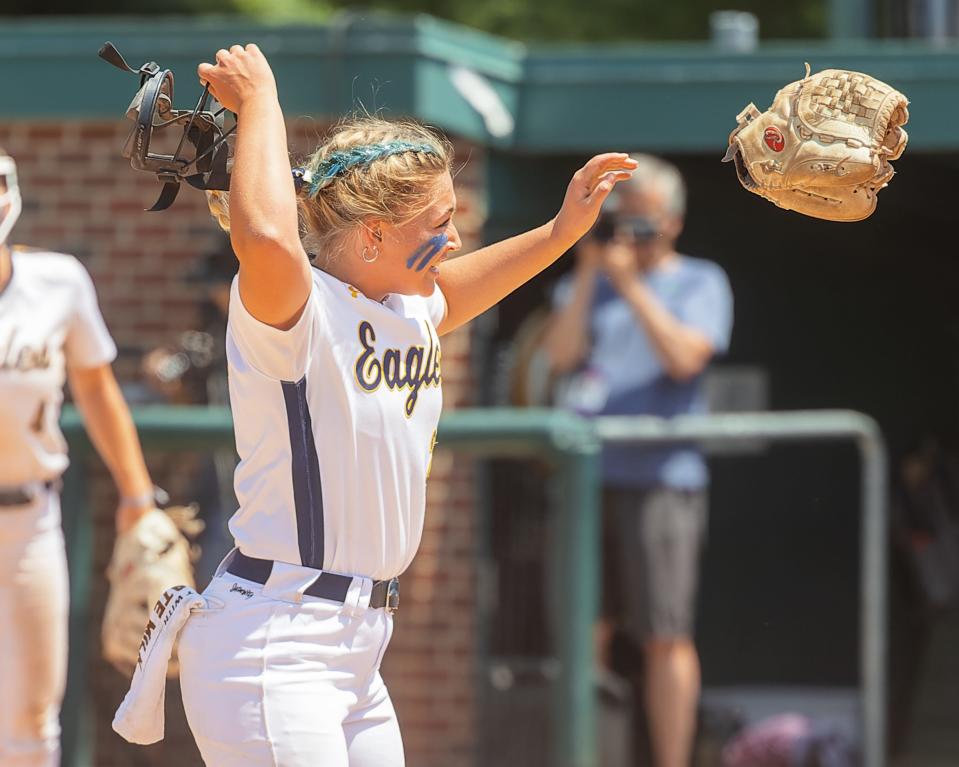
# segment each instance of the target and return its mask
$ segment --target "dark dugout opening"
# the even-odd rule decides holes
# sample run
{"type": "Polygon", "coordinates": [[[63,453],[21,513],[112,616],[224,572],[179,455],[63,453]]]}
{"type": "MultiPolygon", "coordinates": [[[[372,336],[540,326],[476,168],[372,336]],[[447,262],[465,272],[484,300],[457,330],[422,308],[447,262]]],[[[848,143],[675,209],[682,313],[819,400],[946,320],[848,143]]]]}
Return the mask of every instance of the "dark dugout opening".
{"type": "MultiPolygon", "coordinates": [[[[767,374],[770,409],[852,408],[877,418],[889,446],[894,494],[901,459],[931,435],[949,450],[957,445],[957,394],[959,390],[959,264],[952,241],[955,220],[951,170],[959,168],[959,155],[908,152],[896,164],[897,176],[879,196],[878,211],[868,220],[852,224],[822,222],[780,209],[741,188],[731,167],[720,163],[721,147],[714,156],[666,155],[682,170],[690,192],[686,225],[679,251],[718,262],[727,272],[735,295],[735,322],[731,351],[719,364],[761,366],[767,374]]],[[[851,446],[781,446],[752,454],[713,457],[709,541],[701,573],[697,635],[702,657],[704,686],[743,684],[855,686],[858,677],[859,499],[857,459],[851,446]]],[[[547,535],[545,473],[502,460],[489,466],[488,498],[492,511],[488,553],[497,570],[495,608],[486,618],[491,658],[548,654],[547,608],[537,572],[542,547],[529,540],[547,535]]],[[[530,157],[491,152],[488,166],[489,212],[487,242],[544,222],[558,210],[569,177],[584,157],[530,157]]],[[[531,311],[548,305],[552,285],[575,263],[571,254],[505,301],[486,322],[480,375],[483,404],[503,404],[513,338],[531,311]]],[[[893,553],[891,595],[895,615],[897,599],[914,600],[893,553]]],[[[891,654],[896,665],[901,627],[893,625],[891,654]]],[[[894,666],[891,695],[898,693],[894,666]]]]}

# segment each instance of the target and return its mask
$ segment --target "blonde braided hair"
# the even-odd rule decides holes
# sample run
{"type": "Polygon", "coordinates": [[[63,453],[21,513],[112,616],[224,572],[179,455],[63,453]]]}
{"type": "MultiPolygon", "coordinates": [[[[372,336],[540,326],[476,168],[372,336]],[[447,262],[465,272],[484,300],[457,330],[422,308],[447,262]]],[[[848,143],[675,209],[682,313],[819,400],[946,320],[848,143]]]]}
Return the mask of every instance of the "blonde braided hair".
{"type": "MultiPolygon", "coordinates": [[[[400,224],[418,215],[430,205],[432,184],[441,173],[450,173],[453,155],[452,145],[427,127],[412,121],[390,121],[374,116],[363,116],[342,122],[333,128],[327,139],[296,171],[301,183],[298,201],[302,239],[307,252],[319,256],[321,265],[338,256],[346,237],[369,218],[378,218],[394,224],[400,224]]],[[[222,229],[229,232],[229,194],[222,192],[207,192],[210,212],[222,229]]]]}

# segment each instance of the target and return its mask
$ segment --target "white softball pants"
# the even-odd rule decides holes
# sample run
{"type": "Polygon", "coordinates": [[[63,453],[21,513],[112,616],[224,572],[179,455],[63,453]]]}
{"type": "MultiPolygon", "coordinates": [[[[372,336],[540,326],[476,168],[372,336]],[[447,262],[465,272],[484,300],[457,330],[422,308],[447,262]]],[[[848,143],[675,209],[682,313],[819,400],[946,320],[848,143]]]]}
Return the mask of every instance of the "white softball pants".
{"type": "Polygon", "coordinates": [[[392,632],[392,617],[383,610],[360,606],[369,600],[370,580],[355,578],[345,605],[299,594],[319,572],[290,565],[274,565],[274,573],[263,586],[224,572],[214,578],[203,594],[224,602],[223,609],[193,614],[181,632],[179,650],[181,689],[186,716],[206,766],[213,767],[404,767],[403,746],[393,706],[378,669],[392,632]]]}
{"type": "Polygon", "coordinates": [[[64,541],[60,522],[59,497],[55,492],[44,491],[31,504],[22,507],[0,508],[0,615],[4,618],[0,631],[0,767],[56,767],[59,763],[59,714],[66,681],[69,592],[64,541]]]}

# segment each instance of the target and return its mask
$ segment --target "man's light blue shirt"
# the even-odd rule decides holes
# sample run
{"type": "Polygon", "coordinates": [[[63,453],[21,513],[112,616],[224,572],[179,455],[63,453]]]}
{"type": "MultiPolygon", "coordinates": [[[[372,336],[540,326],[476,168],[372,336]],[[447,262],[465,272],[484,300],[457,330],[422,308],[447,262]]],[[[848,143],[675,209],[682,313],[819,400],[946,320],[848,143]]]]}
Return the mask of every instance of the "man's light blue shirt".
{"type": "MultiPolygon", "coordinates": [[[[639,318],[605,276],[598,276],[590,315],[591,349],[585,364],[569,381],[561,402],[583,413],[593,415],[652,415],[664,417],[707,412],[702,373],[689,381],[672,380],[664,368],[639,318]]],[[[678,321],[703,333],[710,342],[716,355],[728,350],[732,325],[733,301],[728,279],[720,267],[712,262],[682,255],[644,274],[644,282],[661,303],[678,321]]],[[[705,460],[696,446],[680,445],[659,448],[607,447],[603,454],[603,478],[606,485],[644,488],[662,486],[684,489],[701,489],[709,482],[705,460]]],[[[555,303],[562,307],[572,296],[572,275],[558,284],[555,303]]]]}

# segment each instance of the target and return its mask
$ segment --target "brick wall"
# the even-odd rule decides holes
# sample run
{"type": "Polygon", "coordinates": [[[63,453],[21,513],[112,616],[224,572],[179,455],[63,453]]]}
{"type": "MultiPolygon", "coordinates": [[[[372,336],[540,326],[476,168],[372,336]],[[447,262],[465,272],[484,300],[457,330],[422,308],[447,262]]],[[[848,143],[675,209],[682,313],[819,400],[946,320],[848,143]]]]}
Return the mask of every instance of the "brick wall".
{"type": "MultiPolygon", "coordinates": [[[[121,379],[128,383],[135,377],[139,353],[171,342],[179,333],[196,326],[203,289],[182,282],[199,257],[215,247],[219,236],[200,193],[185,187],[172,211],[146,214],[160,188],[148,174],[134,172],[118,153],[128,130],[123,122],[0,122],[0,144],[17,160],[25,209],[11,239],[15,242],[72,253],[82,260],[94,278],[105,318],[123,355],[117,367],[121,379]]],[[[439,449],[435,455],[422,549],[403,582],[403,609],[398,613],[392,646],[383,668],[391,689],[405,737],[408,763],[415,767],[465,767],[471,763],[474,734],[475,619],[473,602],[475,519],[471,462],[439,449]]],[[[129,747],[110,731],[109,721],[125,690],[125,681],[98,657],[98,629],[107,587],[103,575],[112,542],[112,512],[115,499],[102,467],[91,470],[96,545],[90,628],[90,691],[96,723],[95,762],[103,767],[176,763],[181,767],[199,764],[172,684],[167,703],[167,739],[146,749],[129,747]]],[[[456,219],[468,250],[477,244],[482,220],[482,153],[477,147],[458,146],[458,155],[471,161],[455,178],[460,210],[456,219]]],[[[443,339],[444,398],[447,410],[469,404],[471,389],[468,332],[459,331],[443,339]]],[[[148,455],[154,476],[176,484],[181,468],[167,456],[148,455]]]]}

